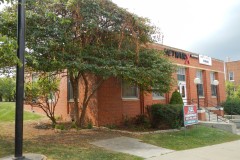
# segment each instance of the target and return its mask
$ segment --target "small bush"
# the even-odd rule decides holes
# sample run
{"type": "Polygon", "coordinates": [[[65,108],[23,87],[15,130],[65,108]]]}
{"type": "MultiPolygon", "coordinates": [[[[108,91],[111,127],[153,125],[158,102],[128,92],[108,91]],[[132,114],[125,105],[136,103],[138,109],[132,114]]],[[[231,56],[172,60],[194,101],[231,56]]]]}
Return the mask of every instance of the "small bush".
{"type": "Polygon", "coordinates": [[[228,114],[237,115],[239,115],[240,113],[240,99],[235,98],[233,99],[226,99],[228,100],[223,103],[222,102],[222,106],[224,107],[224,112],[228,114]]]}
{"type": "Polygon", "coordinates": [[[87,125],[87,129],[92,129],[93,127],[92,121],[91,123],[90,121],[87,125]]]}
{"type": "Polygon", "coordinates": [[[104,127],[106,127],[110,129],[116,129],[118,127],[114,124],[109,124],[104,127]]]}
{"type": "Polygon", "coordinates": [[[172,95],[171,99],[170,100],[170,104],[183,104],[183,102],[181,94],[180,94],[177,90],[173,92],[172,95]]]}
{"type": "Polygon", "coordinates": [[[133,120],[134,124],[138,126],[142,126],[144,128],[149,128],[150,126],[150,122],[149,118],[145,115],[137,115],[137,116],[133,118],[133,120]]]}
{"type": "Polygon", "coordinates": [[[170,128],[178,128],[182,126],[183,126],[183,105],[181,104],[155,104],[150,107],[150,114],[151,114],[150,118],[152,127],[155,128],[165,129],[170,128]]]}
{"type": "Polygon", "coordinates": [[[127,115],[123,115],[123,124],[125,127],[129,127],[132,123],[131,117],[130,119],[127,115]]]}
{"type": "Polygon", "coordinates": [[[55,124],[55,129],[65,130],[65,126],[62,124],[57,124],[56,126],[55,124]]]}
{"type": "Polygon", "coordinates": [[[72,122],[70,128],[73,129],[78,129],[78,125],[77,127],[76,123],[72,122]]]}

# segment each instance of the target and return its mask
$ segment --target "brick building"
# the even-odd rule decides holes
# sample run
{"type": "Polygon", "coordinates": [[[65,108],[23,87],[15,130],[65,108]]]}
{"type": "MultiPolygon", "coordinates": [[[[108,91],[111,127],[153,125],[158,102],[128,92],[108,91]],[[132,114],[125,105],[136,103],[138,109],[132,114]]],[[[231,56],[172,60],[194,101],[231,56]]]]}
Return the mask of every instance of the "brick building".
{"type": "Polygon", "coordinates": [[[225,67],[226,71],[225,69],[226,73],[226,81],[233,82],[235,85],[236,86],[240,85],[240,61],[232,61],[224,63],[226,64],[225,67]]]}
{"type": "MultiPolygon", "coordinates": [[[[225,89],[224,66],[223,61],[178,49],[163,45],[157,44],[152,44],[150,47],[155,49],[164,50],[166,54],[172,61],[172,62],[178,66],[177,73],[172,76],[176,79],[176,84],[172,91],[163,95],[157,93],[145,94],[143,97],[143,102],[140,102],[140,98],[139,91],[137,86],[131,86],[125,82],[112,77],[103,83],[90,102],[87,111],[88,119],[92,121],[96,125],[100,126],[103,125],[118,124],[123,121],[124,117],[133,117],[142,113],[146,112],[144,106],[150,105],[156,103],[169,103],[173,91],[177,89],[181,94],[185,104],[196,103],[197,97],[197,89],[194,80],[197,76],[200,79],[201,83],[199,87],[200,99],[200,107],[207,107],[216,105],[218,99],[219,102],[226,100],[225,89]],[[213,84],[213,80],[217,80],[220,82],[217,89],[213,84]]],[[[59,102],[56,110],[56,114],[67,120],[71,117],[73,104],[70,83],[67,77],[63,77],[61,81],[60,88],[61,89],[59,102]]],[[[80,98],[81,96],[81,84],[80,86],[80,98]]]]}

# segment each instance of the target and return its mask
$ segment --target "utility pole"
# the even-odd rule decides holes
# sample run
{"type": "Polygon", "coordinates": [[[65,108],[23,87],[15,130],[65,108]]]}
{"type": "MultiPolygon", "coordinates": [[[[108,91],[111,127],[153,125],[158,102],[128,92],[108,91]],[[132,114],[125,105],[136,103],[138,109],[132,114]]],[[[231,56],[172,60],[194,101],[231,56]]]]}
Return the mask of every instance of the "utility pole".
{"type": "Polygon", "coordinates": [[[16,76],[17,74],[16,83],[16,105],[15,124],[15,158],[13,159],[19,160],[24,159],[22,152],[23,144],[23,113],[24,93],[24,64],[25,40],[25,0],[18,0],[18,19],[17,34],[18,44],[17,55],[22,64],[22,66],[17,65],[17,71],[16,76]]]}

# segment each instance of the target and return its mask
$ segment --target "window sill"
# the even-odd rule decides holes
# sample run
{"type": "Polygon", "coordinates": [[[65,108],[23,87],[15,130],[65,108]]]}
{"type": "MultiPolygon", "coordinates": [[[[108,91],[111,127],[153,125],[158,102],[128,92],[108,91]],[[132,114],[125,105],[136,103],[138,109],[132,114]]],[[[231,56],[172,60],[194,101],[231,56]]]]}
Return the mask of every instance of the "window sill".
{"type": "Polygon", "coordinates": [[[206,98],[204,97],[200,97],[202,96],[198,97],[201,99],[206,98]]]}
{"type": "Polygon", "coordinates": [[[73,103],[74,101],[75,100],[72,99],[68,100],[68,102],[73,103]]]}
{"type": "Polygon", "coordinates": [[[215,96],[210,96],[213,98],[218,98],[215,96]]]}
{"type": "Polygon", "coordinates": [[[140,99],[138,98],[122,98],[122,101],[138,101],[140,99]]]}
{"type": "Polygon", "coordinates": [[[152,98],[152,100],[165,100],[165,98],[152,98]]]}

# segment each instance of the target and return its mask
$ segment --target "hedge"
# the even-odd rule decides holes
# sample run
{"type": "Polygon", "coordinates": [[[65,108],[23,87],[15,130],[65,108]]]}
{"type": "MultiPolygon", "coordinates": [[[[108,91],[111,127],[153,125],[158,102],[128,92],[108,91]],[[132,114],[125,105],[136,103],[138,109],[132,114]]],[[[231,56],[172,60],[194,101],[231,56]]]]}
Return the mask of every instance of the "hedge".
{"type": "Polygon", "coordinates": [[[227,99],[227,102],[226,100],[223,104],[222,102],[222,107],[224,107],[224,111],[226,114],[239,115],[240,115],[240,99],[239,99],[233,98],[235,99],[227,99]]]}
{"type": "Polygon", "coordinates": [[[183,126],[183,105],[181,104],[155,104],[151,106],[150,107],[150,116],[151,124],[153,128],[161,128],[161,126],[164,126],[170,128],[178,128],[182,126],[183,126]]]}
{"type": "Polygon", "coordinates": [[[183,104],[182,96],[181,95],[178,91],[174,91],[172,94],[170,101],[170,104],[183,104]]]}

